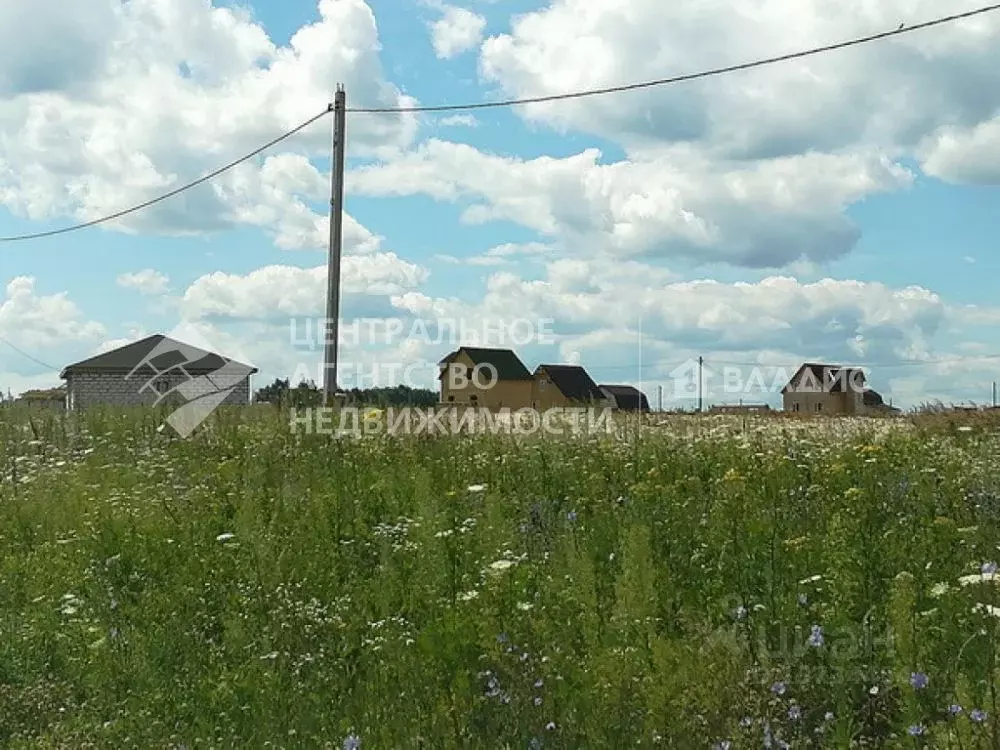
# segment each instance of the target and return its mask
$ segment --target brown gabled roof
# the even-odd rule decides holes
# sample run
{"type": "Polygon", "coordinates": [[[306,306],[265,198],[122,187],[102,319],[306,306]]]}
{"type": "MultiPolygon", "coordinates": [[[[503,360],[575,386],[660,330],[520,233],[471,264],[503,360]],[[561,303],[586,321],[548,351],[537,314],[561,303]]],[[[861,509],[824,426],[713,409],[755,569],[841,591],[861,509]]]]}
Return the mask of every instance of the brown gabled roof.
{"type": "MultiPolygon", "coordinates": [[[[82,370],[115,371],[132,371],[146,363],[150,364],[158,370],[163,371],[179,365],[192,372],[213,372],[220,369],[232,361],[220,355],[173,339],[160,334],[157,334],[124,346],[67,366],[60,372],[60,377],[64,379],[71,374],[82,370]],[[162,353],[154,354],[159,349],[162,353]]],[[[244,364],[250,374],[258,372],[257,368],[244,364]]]]}
{"type": "Polygon", "coordinates": [[[618,408],[624,410],[647,411],[650,409],[646,395],[636,388],[629,385],[607,385],[603,384],[598,386],[600,390],[613,398],[618,408]]]}
{"type": "MultiPolygon", "coordinates": [[[[450,353],[438,363],[442,368],[453,361],[462,351],[467,354],[475,366],[490,365],[495,369],[499,380],[532,380],[532,375],[513,351],[508,349],[471,347],[463,346],[450,353]]],[[[443,368],[439,378],[444,374],[443,368]]]]}
{"type": "Polygon", "coordinates": [[[578,401],[603,400],[605,396],[583,367],[576,365],[539,365],[535,372],[536,376],[543,371],[560,392],[568,399],[578,401]]]}
{"type": "Polygon", "coordinates": [[[845,391],[845,386],[856,381],[863,389],[865,381],[863,369],[859,368],[846,368],[841,366],[817,363],[803,363],[782,390],[782,394],[791,391],[817,392],[815,391],[837,393],[845,391]],[[800,387],[792,387],[804,381],[800,387]]]}

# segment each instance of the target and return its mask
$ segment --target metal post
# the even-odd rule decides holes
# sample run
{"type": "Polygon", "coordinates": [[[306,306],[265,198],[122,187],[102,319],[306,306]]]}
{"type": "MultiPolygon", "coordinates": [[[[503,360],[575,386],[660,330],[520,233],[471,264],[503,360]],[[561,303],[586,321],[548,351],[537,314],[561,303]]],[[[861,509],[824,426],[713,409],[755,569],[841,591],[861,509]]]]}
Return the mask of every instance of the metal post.
{"type": "Polygon", "coordinates": [[[325,328],[325,355],[323,404],[329,406],[338,392],[337,378],[339,338],[340,286],[345,156],[346,94],[342,85],[338,83],[334,103],[333,166],[331,180],[327,306],[327,324],[325,328]]]}

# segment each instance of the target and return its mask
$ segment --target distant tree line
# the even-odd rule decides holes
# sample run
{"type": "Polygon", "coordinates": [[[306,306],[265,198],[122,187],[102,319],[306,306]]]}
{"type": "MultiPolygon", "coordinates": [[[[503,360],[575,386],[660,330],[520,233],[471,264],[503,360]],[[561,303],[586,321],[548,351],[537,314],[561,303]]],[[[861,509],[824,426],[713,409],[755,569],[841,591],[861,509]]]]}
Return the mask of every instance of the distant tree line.
{"type": "MultiPolygon", "coordinates": [[[[345,389],[348,404],[371,406],[383,408],[395,406],[428,407],[435,405],[438,401],[438,394],[433,390],[412,388],[405,385],[398,385],[390,387],[360,388],[345,389]]],[[[322,402],[322,389],[312,381],[303,381],[291,388],[290,379],[276,379],[273,383],[257,390],[254,396],[254,403],[268,403],[280,406],[297,407],[319,406],[322,402]]]]}

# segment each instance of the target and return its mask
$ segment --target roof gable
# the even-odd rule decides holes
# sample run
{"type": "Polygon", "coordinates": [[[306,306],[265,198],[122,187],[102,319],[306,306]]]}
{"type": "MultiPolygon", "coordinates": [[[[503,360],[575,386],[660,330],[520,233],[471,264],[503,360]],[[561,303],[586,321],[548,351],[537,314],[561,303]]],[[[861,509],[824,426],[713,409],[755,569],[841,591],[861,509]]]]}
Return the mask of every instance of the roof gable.
{"type": "Polygon", "coordinates": [[[468,356],[475,366],[483,367],[488,365],[494,367],[498,380],[532,380],[532,375],[513,351],[508,349],[469,347],[463,346],[450,353],[438,363],[442,368],[452,362],[463,352],[468,356]]]}
{"type": "MultiPolygon", "coordinates": [[[[217,371],[231,361],[223,356],[168,337],[161,334],[157,334],[67,366],[63,370],[59,375],[63,378],[76,371],[86,370],[111,371],[132,371],[144,364],[148,364],[160,371],[167,370],[182,364],[188,371],[217,371]]],[[[244,366],[251,374],[258,372],[257,368],[241,363],[236,363],[244,366]]]]}
{"type": "Polygon", "coordinates": [[[583,367],[576,365],[541,365],[536,369],[535,376],[544,372],[555,386],[566,398],[577,401],[600,400],[606,398],[602,392],[583,367]]]}

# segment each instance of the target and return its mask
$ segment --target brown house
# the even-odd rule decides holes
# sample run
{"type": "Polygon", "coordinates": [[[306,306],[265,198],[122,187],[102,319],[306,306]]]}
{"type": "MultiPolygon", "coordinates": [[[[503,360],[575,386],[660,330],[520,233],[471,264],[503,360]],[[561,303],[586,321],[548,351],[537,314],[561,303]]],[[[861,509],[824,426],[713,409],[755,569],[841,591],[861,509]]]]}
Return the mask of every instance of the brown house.
{"type": "Polygon", "coordinates": [[[645,394],[635,387],[628,385],[602,385],[598,386],[608,400],[610,407],[623,411],[634,411],[649,412],[650,408],[645,394]]]}
{"type": "Polygon", "coordinates": [[[491,409],[508,408],[512,410],[530,407],[532,402],[533,379],[531,374],[514,352],[508,349],[479,348],[463,346],[449,354],[439,362],[440,400],[441,404],[481,407],[491,409]]]}
{"type": "Polygon", "coordinates": [[[562,408],[609,405],[607,396],[592,379],[583,367],[576,365],[539,365],[534,374],[534,384],[532,402],[536,409],[543,411],[550,408],[562,408]]]}
{"type": "Polygon", "coordinates": [[[782,390],[784,411],[789,412],[807,414],[857,415],[865,413],[864,393],[867,389],[864,373],[861,369],[814,363],[804,363],[796,372],[782,390]]]}

